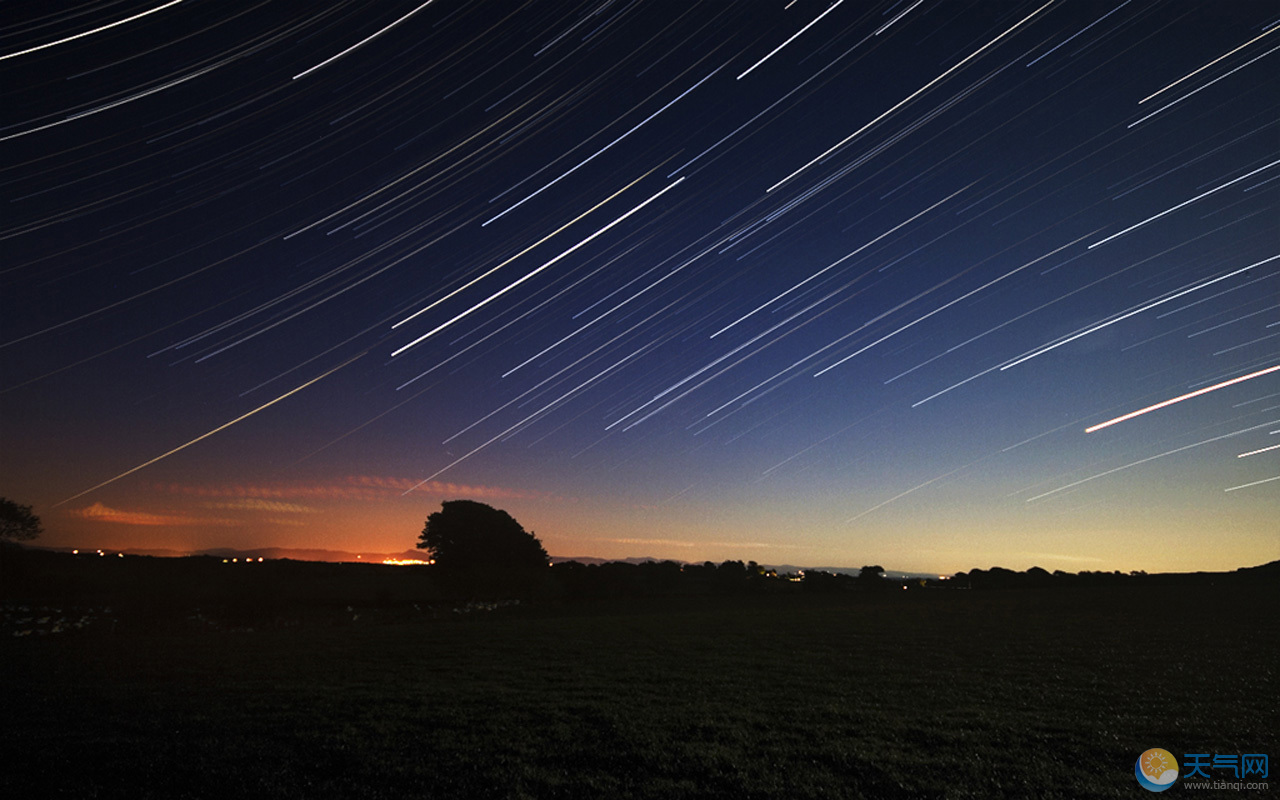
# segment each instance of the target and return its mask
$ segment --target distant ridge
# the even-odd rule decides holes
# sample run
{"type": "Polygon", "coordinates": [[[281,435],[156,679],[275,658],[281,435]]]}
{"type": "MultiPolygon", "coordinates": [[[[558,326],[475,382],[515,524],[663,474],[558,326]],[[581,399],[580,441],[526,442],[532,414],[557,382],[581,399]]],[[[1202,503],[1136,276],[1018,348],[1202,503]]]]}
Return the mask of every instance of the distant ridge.
{"type": "MultiPolygon", "coordinates": [[[[103,548],[102,553],[109,555],[120,553],[127,555],[172,558],[200,556],[248,559],[281,559],[337,563],[380,563],[387,560],[424,560],[425,552],[416,548],[393,553],[355,552],[314,548],[263,548],[244,550],[229,548],[217,548],[194,551],[158,548],[103,548]]],[[[1280,580],[1280,560],[1258,565],[1220,571],[1200,571],[1184,573],[1152,573],[1151,577],[1199,576],[1204,577],[1232,575],[1249,579],[1280,580]]],[[[701,564],[705,562],[651,557],[605,558],[586,556],[549,556],[553,564],[576,562],[586,565],[600,565],[610,563],[623,563],[635,565],[651,562],[672,561],[679,564],[701,564]]],[[[806,566],[761,564],[764,569],[775,570],[779,575],[803,572],[824,572],[857,576],[861,567],[806,566]]],[[[884,577],[896,580],[940,577],[939,573],[924,573],[885,569],[884,577]]],[[[73,548],[65,547],[48,548],[27,545],[28,549],[70,553],[73,548]]],[[[1013,574],[1024,574],[992,566],[991,571],[1013,574]]],[[[85,553],[94,551],[82,548],[85,553]]]]}
{"type": "MultiPolygon", "coordinates": [[[[244,550],[231,548],[217,548],[194,551],[157,548],[105,548],[101,551],[110,555],[121,553],[128,555],[173,558],[204,556],[247,559],[286,559],[303,561],[377,563],[390,559],[395,560],[424,559],[423,551],[415,549],[394,553],[363,552],[359,553],[338,550],[295,548],[261,548],[244,550]]],[[[33,548],[54,550],[60,552],[72,552],[71,548],[33,548]]]]}
{"type": "MultiPolygon", "coordinates": [[[[222,558],[256,559],[283,559],[340,563],[380,563],[386,560],[425,560],[425,552],[416,548],[394,553],[370,552],[357,552],[312,548],[260,548],[252,549],[216,548],[193,551],[158,548],[104,548],[103,552],[110,555],[121,553],[127,555],[172,558],[207,556],[222,558]]],[[[668,560],[654,557],[634,557],[614,559],[583,556],[569,557],[550,556],[551,563],[563,563],[574,561],[584,564],[598,565],[608,563],[620,563],[638,564],[668,560]]],[[[71,552],[72,548],[36,548],[62,552],[71,552]]]]}
{"type": "Polygon", "coordinates": [[[616,559],[584,556],[565,557],[557,556],[550,556],[550,560],[554,564],[573,562],[589,565],[600,565],[608,563],[617,563],[640,564],[651,562],[673,561],[680,564],[692,563],[673,559],[664,559],[652,557],[632,557],[616,559]]]}

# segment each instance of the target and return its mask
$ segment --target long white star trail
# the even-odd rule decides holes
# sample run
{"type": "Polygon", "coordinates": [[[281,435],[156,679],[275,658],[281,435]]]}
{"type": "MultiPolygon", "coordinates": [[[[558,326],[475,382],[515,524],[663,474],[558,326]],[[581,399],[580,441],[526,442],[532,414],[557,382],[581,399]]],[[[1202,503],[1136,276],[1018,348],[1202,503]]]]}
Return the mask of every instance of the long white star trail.
{"type": "Polygon", "coordinates": [[[1028,22],[1052,4],[1052,1],[1042,6],[960,61],[858,129],[769,188],[771,192],[852,141],[939,83],[1028,22]]]}
{"type": "Polygon", "coordinates": [[[172,1],[128,17],[56,40],[17,51],[0,55],[0,61],[25,55],[81,39],[137,20],[179,4],[185,0],[172,0],[172,1]]]}
{"type": "Polygon", "coordinates": [[[1200,282],[1155,300],[1147,302],[1062,338],[1052,343],[1036,349],[1001,366],[1001,370],[1010,369],[1065,345],[1155,308],[1218,283],[1247,273],[1256,268],[1280,258],[1280,253],[1209,280],[1200,282]]]}
{"type": "Polygon", "coordinates": [[[436,0],[428,0],[416,8],[340,52],[293,76],[293,80],[297,80],[321,69],[351,53],[393,29],[433,3],[436,0]]]}
{"type": "Polygon", "coordinates": [[[746,70],[738,75],[736,79],[741,80],[793,41],[819,22],[828,14],[835,10],[845,0],[838,0],[819,15],[756,62],[746,70]]]}
{"type": "Polygon", "coordinates": [[[54,10],[17,3],[1,31],[0,292],[0,478],[6,497],[36,508],[51,547],[216,548],[237,542],[401,553],[442,500],[470,498],[502,505],[558,554],[634,557],[632,541],[683,542],[642,555],[717,562],[743,558],[731,542],[754,542],[759,563],[868,564],[940,574],[992,564],[1027,569],[1033,554],[1056,553],[1044,569],[1228,570],[1280,559],[1274,525],[1280,330],[1280,98],[1273,78],[1280,23],[1267,0],[1170,4],[1014,0],[1001,4],[904,0],[671,4],[604,0],[251,3],[133,0],[54,10]],[[231,496],[270,499],[278,510],[226,510],[214,526],[202,502],[231,496]],[[128,511],[110,523],[86,504],[128,511]]]}
{"type": "Polygon", "coordinates": [[[684,181],[682,177],[666,187],[553,258],[467,309],[391,353],[393,358],[491,303],[562,260],[638,212],[684,181]]]}

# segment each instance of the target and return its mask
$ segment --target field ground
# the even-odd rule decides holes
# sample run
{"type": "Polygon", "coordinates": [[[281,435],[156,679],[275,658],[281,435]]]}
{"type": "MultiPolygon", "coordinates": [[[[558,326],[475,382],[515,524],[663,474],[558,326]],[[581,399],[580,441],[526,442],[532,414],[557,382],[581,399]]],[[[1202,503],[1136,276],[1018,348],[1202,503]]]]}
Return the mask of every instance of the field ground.
{"type": "Polygon", "coordinates": [[[1151,746],[1172,752],[1267,753],[1277,759],[1280,594],[1273,585],[1215,585],[719,596],[514,605],[455,614],[411,605],[339,608],[313,617],[254,629],[206,624],[189,614],[184,625],[131,625],[118,608],[27,610],[91,623],[71,633],[23,636],[6,629],[0,647],[5,736],[0,795],[7,797],[267,797],[300,798],[502,797],[1069,798],[1146,796],[1132,777],[1135,758],[1151,746]]]}

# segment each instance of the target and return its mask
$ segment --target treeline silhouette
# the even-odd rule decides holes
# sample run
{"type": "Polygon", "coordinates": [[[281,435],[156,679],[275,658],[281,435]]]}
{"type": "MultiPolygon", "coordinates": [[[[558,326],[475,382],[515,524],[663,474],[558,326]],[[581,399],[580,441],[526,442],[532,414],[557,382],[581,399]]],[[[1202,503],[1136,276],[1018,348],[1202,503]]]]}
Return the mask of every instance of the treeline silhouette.
{"type": "Polygon", "coordinates": [[[1194,583],[1203,584],[1275,581],[1280,578],[1280,561],[1254,567],[1242,568],[1229,572],[1149,573],[1140,570],[1127,572],[1115,571],[1084,571],[1073,573],[1057,570],[1051,572],[1039,567],[1033,567],[1025,571],[1015,571],[999,567],[958,572],[945,582],[948,588],[992,589],[1041,588],[1102,585],[1121,586],[1161,585],[1194,583]]]}
{"type": "Polygon", "coordinates": [[[670,560],[637,563],[615,562],[584,564],[573,561],[554,564],[543,588],[545,596],[572,598],[767,593],[794,591],[825,593],[907,590],[993,590],[1103,586],[1132,586],[1202,583],[1262,582],[1280,580],[1280,562],[1228,572],[1160,573],[1107,571],[1051,572],[1037,566],[1021,572],[999,567],[963,571],[947,577],[929,578],[913,577],[889,578],[880,566],[865,566],[857,572],[804,569],[785,574],[753,562],[732,560],[719,563],[683,564],[670,560]]]}
{"type": "MultiPolygon", "coordinates": [[[[591,564],[569,561],[554,564],[549,571],[549,581],[545,588],[551,596],[570,598],[728,594],[793,591],[819,588],[825,577],[837,578],[830,573],[810,572],[781,575],[752,561],[729,560],[718,564],[708,561],[701,564],[685,564],[669,560],[636,563],[618,562],[591,564]]],[[[840,575],[840,579],[854,580],[852,576],[840,575]]]]}
{"type": "Polygon", "coordinates": [[[631,598],[859,593],[1049,590],[1096,586],[1212,585],[1226,589],[1244,583],[1280,582],[1280,562],[1232,571],[1152,574],[1093,571],[1052,573],[1037,567],[1021,572],[998,567],[960,572],[947,578],[891,578],[876,564],[857,571],[799,570],[785,572],[749,561],[692,564],[673,561],[584,563],[569,561],[524,570],[494,569],[441,570],[437,565],[404,566],[276,560],[237,563],[209,556],[170,558],[146,556],[99,557],[8,546],[0,559],[0,602],[8,606],[56,603],[78,607],[109,606],[136,621],[186,619],[198,610],[238,624],[318,614],[345,614],[353,609],[401,610],[413,614],[452,610],[469,602],[509,601],[554,603],[631,598]]]}

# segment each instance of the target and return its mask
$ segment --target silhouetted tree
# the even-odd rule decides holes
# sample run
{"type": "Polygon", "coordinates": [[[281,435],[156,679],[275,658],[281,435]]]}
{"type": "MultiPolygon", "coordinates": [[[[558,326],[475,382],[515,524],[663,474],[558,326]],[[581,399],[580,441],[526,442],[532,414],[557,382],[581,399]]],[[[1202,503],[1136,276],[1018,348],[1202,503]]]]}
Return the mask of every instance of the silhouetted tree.
{"type": "Polygon", "coordinates": [[[842,588],[842,576],[825,571],[811,569],[803,571],[802,586],[807,592],[832,592],[842,588]]]}
{"type": "Polygon", "coordinates": [[[1051,583],[1053,579],[1051,574],[1046,570],[1037,566],[1033,566],[1026,571],[1028,582],[1038,585],[1042,585],[1051,583]]]}
{"type": "Polygon", "coordinates": [[[865,565],[861,567],[858,578],[862,582],[869,585],[878,583],[884,579],[884,568],[879,565],[865,565]]]}
{"type": "Polygon", "coordinates": [[[719,565],[716,574],[716,581],[721,589],[737,590],[745,585],[747,578],[746,565],[740,560],[727,560],[719,565]]]}
{"type": "Polygon", "coordinates": [[[43,531],[39,518],[32,511],[31,505],[21,505],[7,498],[0,497],[0,542],[7,542],[28,541],[37,538],[43,531]]]}
{"type": "Polygon", "coordinates": [[[548,562],[548,555],[535,535],[528,532],[508,513],[485,504],[468,500],[443,501],[442,510],[429,515],[416,547],[426,550],[442,570],[494,569],[503,571],[545,568],[548,562]]]}

